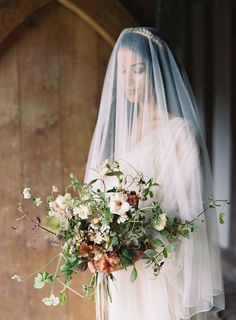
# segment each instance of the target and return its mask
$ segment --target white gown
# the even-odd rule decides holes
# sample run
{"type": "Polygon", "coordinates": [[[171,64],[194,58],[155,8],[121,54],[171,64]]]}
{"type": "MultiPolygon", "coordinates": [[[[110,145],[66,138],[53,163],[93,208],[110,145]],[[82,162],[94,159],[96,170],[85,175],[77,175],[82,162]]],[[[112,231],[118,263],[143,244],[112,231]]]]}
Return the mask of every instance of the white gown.
{"type": "MultiPolygon", "coordinates": [[[[139,275],[135,282],[131,284],[130,277],[132,267],[128,267],[127,271],[123,270],[114,272],[116,288],[111,282],[112,303],[108,304],[108,320],[169,320],[194,319],[198,320],[211,319],[210,312],[203,312],[212,309],[212,292],[219,293],[222,288],[222,284],[219,280],[221,271],[220,266],[216,266],[212,272],[205,227],[203,223],[198,234],[192,235],[193,242],[185,238],[180,247],[176,247],[175,252],[165,262],[158,277],[154,279],[152,267],[146,268],[141,260],[135,263],[139,275]],[[204,263],[199,264],[197,260],[193,261],[192,254],[194,250],[199,252],[199,256],[204,263]],[[189,306],[185,314],[185,305],[189,306]],[[197,278],[193,278],[195,273],[197,278]]],[[[188,212],[188,206],[190,202],[177,192],[175,186],[176,181],[183,185],[179,188],[187,188],[186,192],[192,200],[195,199],[191,208],[193,218],[201,211],[200,200],[197,201],[200,196],[200,191],[195,189],[194,180],[200,179],[198,152],[193,140],[185,141],[187,137],[184,130],[185,124],[181,118],[176,117],[171,120],[171,126],[173,130],[173,138],[172,145],[163,144],[163,137],[166,128],[161,127],[151,132],[131,151],[125,155],[124,159],[137,169],[143,172],[146,176],[154,178],[161,186],[153,198],[160,201],[162,208],[169,214],[174,213],[177,205],[183,208],[183,212],[188,212]],[[181,159],[180,171],[183,170],[184,174],[179,182],[178,171],[169,179],[172,170],[168,164],[173,151],[177,151],[181,159]]],[[[135,174],[125,162],[120,161],[123,171],[126,173],[135,174]]]]}

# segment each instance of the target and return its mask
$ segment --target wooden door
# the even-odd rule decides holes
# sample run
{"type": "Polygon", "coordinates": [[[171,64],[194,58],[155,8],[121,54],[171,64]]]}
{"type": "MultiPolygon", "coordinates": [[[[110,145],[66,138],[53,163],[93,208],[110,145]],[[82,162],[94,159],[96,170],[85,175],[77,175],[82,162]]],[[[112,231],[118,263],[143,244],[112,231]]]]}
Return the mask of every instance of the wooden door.
{"type": "MultiPolygon", "coordinates": [[[[40,196],[49,195],[52,183],[62,191],[69,181],[69,172],[75,172],[82,180],[90,143],[96,120],[103,81],[107,64],[112,48],[90,25],[60,4],[54,1],[43,7],[32,15],[12,32],[0,47],[0,159],[1,239],[0,271],[1,277],[0,319],[19,320],[52,320],[95,319],[95,308],[93,300],[85,301],[74,295],[70,295],[68,305],[64,307],[47,307],[40,301],[44,296],[50,294],[49,289],[41,290],[33,289],[33,278],[20,284],[10,279],[13,274],[28,274],[45,264],[50,257],[56,254],[57,248],[50,245],[49,239],[41,238],[39,232],[34,232],[30,224],[23,224],[15,231],[11,230],[17,216],[17,206],[23,186],[31,186],[34,193],[40,196]]],[[[77,276],[76,289],[80,290],[82,284],[89,281],[91,274],[87,272],[77,276]]],[[[42,216],[43,212],[39,210],[35,214],[42,216]]]]}

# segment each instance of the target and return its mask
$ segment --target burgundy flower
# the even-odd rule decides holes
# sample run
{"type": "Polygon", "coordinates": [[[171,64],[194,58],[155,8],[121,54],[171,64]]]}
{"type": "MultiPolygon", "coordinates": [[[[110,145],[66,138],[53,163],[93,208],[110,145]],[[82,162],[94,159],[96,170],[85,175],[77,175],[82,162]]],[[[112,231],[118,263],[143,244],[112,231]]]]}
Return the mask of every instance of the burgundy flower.
{"type": "Polygon", "coordinates": [[[98,249],[99,248],[95,245],[89,245],[84,241],[83,241],[79,248],[80,256],[85,257],[92,256],[98,249]]]}
{"type": "Polygon", "coordinates": [[[127,201],[132,209],[133,208],[134,208],[138,206],[138,202],[140,198],[140,194],[139,196],[135,191],[130,191],[132,192],[128,192],[127,195],[128,198],[127,201]]]}

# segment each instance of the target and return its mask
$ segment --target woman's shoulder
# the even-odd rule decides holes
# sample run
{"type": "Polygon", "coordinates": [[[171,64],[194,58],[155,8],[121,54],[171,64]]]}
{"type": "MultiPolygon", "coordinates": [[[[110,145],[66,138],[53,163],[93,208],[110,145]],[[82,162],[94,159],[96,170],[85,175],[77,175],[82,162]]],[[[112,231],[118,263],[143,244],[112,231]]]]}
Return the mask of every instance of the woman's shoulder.
{"type": "Polygon", "coordinates": [[[170,114],[169,116],[169,120],[170,124],[175,125],[186,125],[187,123],[187,122],[184,118],[179,116],[175,116],[170,114]]]}
{"type": "Polygon", "coordinates": [[[182,144],[189,143],[194,141],[196,136],[196,133],[190,121],[184,118],[175,116],[170,119],[170,126],[173,136],[173,137],[177,144],[182,144]]]}
{"type": "Polygon", "coordinates": [[[182,129],[184,131],[190,132],[189,133],[193,131],[193,127],[190,121],[182,117],[178,116],[172,116],[172,114],[169,118],[169,123],[171,127],[176,128],[182,129]]]}

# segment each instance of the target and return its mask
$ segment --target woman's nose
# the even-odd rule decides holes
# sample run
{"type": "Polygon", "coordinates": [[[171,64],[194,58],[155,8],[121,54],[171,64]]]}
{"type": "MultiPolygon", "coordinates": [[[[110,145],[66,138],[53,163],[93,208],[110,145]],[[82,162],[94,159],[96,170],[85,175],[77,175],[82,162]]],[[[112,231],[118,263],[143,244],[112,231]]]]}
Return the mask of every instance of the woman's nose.
{"type": "Polygon", "coordinates": [[[132,87],[134,83],[134,78],[132,72],[127,72],[126,77],[126,83],[128,88],[132,87]]]}

